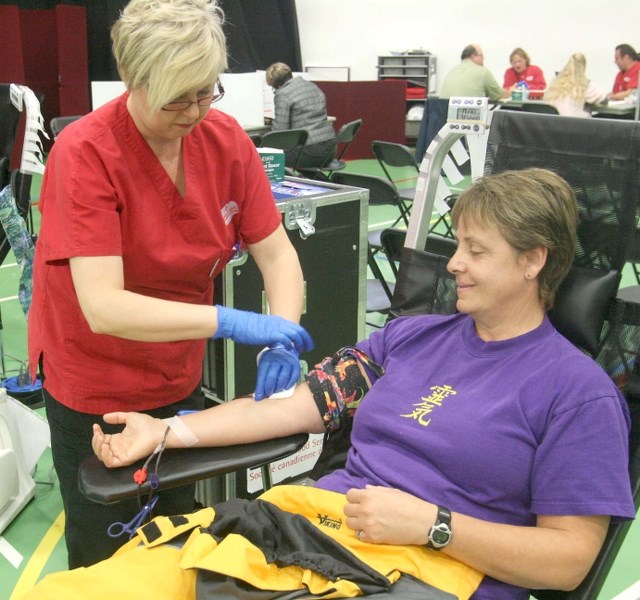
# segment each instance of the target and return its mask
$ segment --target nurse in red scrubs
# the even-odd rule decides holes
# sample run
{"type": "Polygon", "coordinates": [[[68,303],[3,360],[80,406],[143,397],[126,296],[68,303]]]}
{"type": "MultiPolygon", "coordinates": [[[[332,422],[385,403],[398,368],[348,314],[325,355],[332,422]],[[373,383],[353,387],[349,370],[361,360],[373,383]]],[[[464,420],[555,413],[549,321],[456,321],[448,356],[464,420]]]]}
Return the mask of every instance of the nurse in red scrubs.
{"type": "MultiPolygon", "coordinates": [[[[124,502],[109,508],[88,502],[77,489],[78,465],[91,454],[92,425],[106,412],[136,410],[163,417],[204,406],[200,386],[206,339],[215,336],[271,348],[262,355],[256,390],[257,399],[294,384],[299,374],[298,354],[312,346],[307,332],[298,325],[303,299],[303,280],[297,255],[284,231],[262,163],[253,144],[234,119],[210,106],[224,93],[217,79],[228,65],[222,15],[214,0],[131,0],[112,29],[113,51],[127,92],[64,129],[48,157],[39,206],[43,218],[35,258],[33,299],[29,319],[29,356],[31,366],[40,364],[54,459],[66,514],[66,537],[70,568],[91,564],[109,556],[124,540],[108,538],[106,528],[115,521],[129,521],[138,508],[124,502]],[[241,243],[249,249],[262,274],[272,315],[258,315],[213,305],[213,281],[241,243]]],[[[175,514],[193,510],[193,487],[169,492],[156,506],[162,513],[175,514]]]]}

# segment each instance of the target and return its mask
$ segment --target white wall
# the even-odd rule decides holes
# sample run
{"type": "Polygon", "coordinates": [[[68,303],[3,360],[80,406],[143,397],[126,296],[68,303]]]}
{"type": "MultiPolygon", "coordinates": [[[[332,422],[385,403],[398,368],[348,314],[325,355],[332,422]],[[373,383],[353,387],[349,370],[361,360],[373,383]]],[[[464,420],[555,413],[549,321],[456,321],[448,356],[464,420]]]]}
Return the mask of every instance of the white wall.
{"type": "Polygon", "coordinates": [[[615,46],[627,42],[640,52],[640,2],[636,0],[532,0],[528,2],[511,0],[296,0],[303,65],[350,65],[352,81],[377,79],[377,57],[390,51],[422,48],[437,55],[438,92],[445,73],[458,62],[463,47],[469,43],[478,43],[484,51],[486,65],[494,74],[500,83],[512,49],[521,46],[529,53],[533,63],[542,68],[548,83],[576,50],[587,56],[587,68],[590,79],[606,89],[610,89],[617,71],[613,58],[615,46]]]}

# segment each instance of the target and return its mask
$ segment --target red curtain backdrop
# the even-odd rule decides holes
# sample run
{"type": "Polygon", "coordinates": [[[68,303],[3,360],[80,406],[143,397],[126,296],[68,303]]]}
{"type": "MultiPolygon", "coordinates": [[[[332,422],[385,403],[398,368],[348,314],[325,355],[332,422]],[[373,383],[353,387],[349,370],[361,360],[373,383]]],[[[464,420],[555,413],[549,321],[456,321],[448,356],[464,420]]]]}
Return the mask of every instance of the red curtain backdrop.
{"type": "Polygon", "coordinates": [[[315,82],[326,95],[328,115],[337,117],[334,126],[336,131],[345,123],[359,118],[363,118],[363,124],[347,151],[346,159],[372,158],[371,141],[379,140],[405,144],[406,82],[399,80],[377,81],[329,82],[320,81],[315,82]]]}
{"type": "MultiPolygon", "coordinates": [[[[52,117],[88,113],[90,109],[87,45],[86,10],[83,6],[61,5],[45,10],[22,10],[15,6],[0,5],[0,21],[3,25],[3,34],[0,38],[0,55],[4,58],[0,62],[0,81],[8,83],[15,83],[29,86],[41,99],[41,109],[47,126],[52,117]]],[[[12,169],[18,168],[22,149],[22,126],[12,154],[12,169]]]]}

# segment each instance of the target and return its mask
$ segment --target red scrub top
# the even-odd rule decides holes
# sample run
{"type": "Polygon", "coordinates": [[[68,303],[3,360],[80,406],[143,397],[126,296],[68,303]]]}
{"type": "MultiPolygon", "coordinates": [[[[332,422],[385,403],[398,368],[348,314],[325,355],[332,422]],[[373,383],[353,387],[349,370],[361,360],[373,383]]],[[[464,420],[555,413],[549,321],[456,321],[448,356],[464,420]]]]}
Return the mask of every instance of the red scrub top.
{"type": "Polygon", "coordinates": [[[503,87],[508,89],[518,82],[523,81],[527,83],[528,89],[533,90],[544,90],[546,87],[546,82],[542,70],[538,67],[534,65],[529,65],[523,72],[518,73],[512,68],[505,70],[503,87]]]}
{"type": "Polygon", "coordinates": [[[613,89],[613,93],[624,91],[631,89],[638,89],[638,77],[640,70],[640,61],[635,61],[627,71],[619,71],[615,79],[613,89]]]}
{"type": "Polygon", "coordinates": [[[258,243],[275,231],[281,221],[265,171],[253,144],[234,119],[212,108],[205,119],[183,141],[183,157],[187,192],[183,198],[136,127],[127,110],[125,94],[64,129],[48,156],[39,205],[43,220],[35,252],[33,298],[29,316],[29,361],[33,370],[42,354],[47,390],[61,403],[80,412],[96,414],[119,410],[146,410],[180,401],[195,389],[201,378],[205,341],[139,342],[91,332],[79,306],[71,278],[68,258],[82,256],[123,256],[125,289],[148,296],[190,303],[211,305],[213,298],[213,276],[219,273],[232,255],[235,242],[258,243]]]}

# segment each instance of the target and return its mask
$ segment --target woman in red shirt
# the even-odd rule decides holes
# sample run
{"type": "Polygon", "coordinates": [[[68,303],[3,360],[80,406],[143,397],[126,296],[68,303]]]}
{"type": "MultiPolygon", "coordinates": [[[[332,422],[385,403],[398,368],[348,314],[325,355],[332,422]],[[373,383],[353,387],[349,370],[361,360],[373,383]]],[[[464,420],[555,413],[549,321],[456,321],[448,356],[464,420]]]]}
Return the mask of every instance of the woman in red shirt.
{"type": "Polygon", "coordinates": [[[525,82],[528,90],[544,90],[546,87],[546,82],[542,70],[538,67],[531,64],[530,58],[527,52],[521,48],[515,48],[510,55],[510,61],[511,67],[505,70],[503,88],[511,90],[520,82],[525,82]]]}
{"type": "MultiPolygon", "coordinates": [[[[134,409],[165,418],[204,406],[200,385],[206,340],[213,337],[269,348],[261,357],[255,400],[292,385],[299,377],[300,364],[297,353],[309,349],[310,337],[297,323],[303,306],[303,278],[297,255],[284,230],[264,168],[251,140],[232,117],[210,107],[224,93],[217,79],[228,65],[221,13],[214,0],[131,0],[112,29],[114,55],[127,92],[65,128],[57,139],[48,157],[39,204],[42,220],[35,256],[32,304],[29,315],[29,357],[33,368],[40,363],[53,458],[65,510],[65,532],[70,568],[88,565],[110,556],[122,542],[107,536],[107,526],[136,512],[136,505],[97,506],[81,496],[77,483],[77,469],[91,453],[92,426],[106,411],[134,409]],[[249,250],[261,272],[272,315],[256,314],[213,305],[215,279],[241,244],[249,250]]],[[[194,486],[168,490],[160,506],[164,514],[177,514],[194,508],[194,486]]]]}

